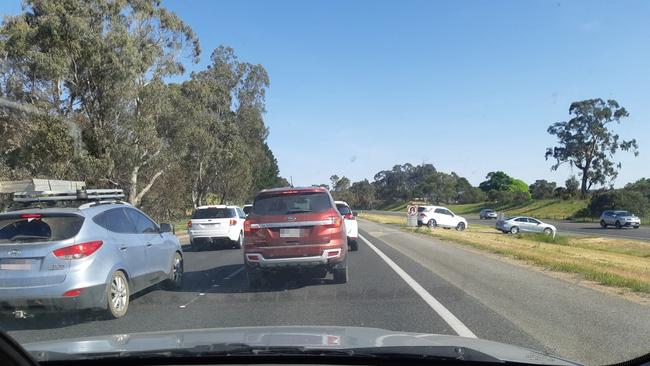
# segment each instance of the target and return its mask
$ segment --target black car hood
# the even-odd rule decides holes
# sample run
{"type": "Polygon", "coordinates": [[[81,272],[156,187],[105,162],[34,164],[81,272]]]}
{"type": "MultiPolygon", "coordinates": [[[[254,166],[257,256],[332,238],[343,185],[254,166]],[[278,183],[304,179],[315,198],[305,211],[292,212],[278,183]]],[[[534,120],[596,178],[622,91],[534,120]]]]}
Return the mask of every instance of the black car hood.
{"type": "Polygon", "coordinates": [[[22,345],[38,360],[53,358],[47,354],[58,354],[64,360],[66,354],[98,354],[118,351],[127,353],[159,350],[191,348],[204,345],[226,343],[239,343],[257,347],[301,347],[317,349],[339,349],[372,347],[431,346],[450,346],[463,347],[474,350],[504,361],[537,364],[560,365],[577,365],[577,364],[541,352],[506,344],[480,339],[445,335],[399,332],[375,328],[356,327],[272,326],[270,327],[243,327],[152,332],[113,335],[28,343],[22,345]]]}

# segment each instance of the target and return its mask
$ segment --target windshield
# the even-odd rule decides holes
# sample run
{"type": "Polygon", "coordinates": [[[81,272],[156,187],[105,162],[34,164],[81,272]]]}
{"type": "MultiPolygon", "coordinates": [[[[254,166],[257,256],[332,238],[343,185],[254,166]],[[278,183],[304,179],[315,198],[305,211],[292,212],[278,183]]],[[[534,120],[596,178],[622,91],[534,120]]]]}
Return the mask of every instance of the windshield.
{"type": "Polygon", "coordinates": [[[405,353],[420,361],[439,363],[469,361],[596,365],[623,364],[650,351],[650,0],[310,0],[2,0],[0,10],[0,329],[43,361],[100,357],[116,365],[130,361],[105,359],[168,357],[161,363],[176,364],[183,354],[200,358],[189,363],[256,362],[268,354],[280,355],[276,364],[328,361],[379,364],[405,353]]]}

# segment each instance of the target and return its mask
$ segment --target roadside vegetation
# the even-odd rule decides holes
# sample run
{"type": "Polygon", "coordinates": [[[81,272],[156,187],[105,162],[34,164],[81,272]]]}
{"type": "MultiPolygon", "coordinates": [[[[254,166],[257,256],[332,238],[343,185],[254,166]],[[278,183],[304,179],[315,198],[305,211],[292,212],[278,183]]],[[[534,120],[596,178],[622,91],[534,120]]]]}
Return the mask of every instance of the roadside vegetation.
{"type": "Polygon", "coordinates": [[[490,226],[472,225],[464,232],[439,228],[431,229],[425,227],[413,228],[407,227],[405,218],[387,215],[361,213],[360,218],[384,224],[394,225],[404,230],[435,237],[489,252],[502,255],[550,270],[577,274],[586,280],[594,281],[603,285],[625,288],[635,292],[650,293],[650,246],[645,242],[624,239],[577,237],[567,237],[559,235],[554,238],[536,234],[527,234],[513,235],[500,233],[490,226]]]}
{"type": "MultiPolygon", "coordinates": [[[[208,51],[210,57],[204,68],[187,75],[184,68],[186,61],[197,63],[202,52],[199,40],[189,25],[155,0],[136,1],[72,0],[64,2],[53,0],[25,0],[22,13],[5,17],[0,28],[0,52],[3,56],[0,79],[0,180],[30,179],[34,177],[85,181],[90,188],[123,188],[129,202],[160,220],[171,221],[181,217],[194,206],[208,203],[245,202],[259,189],[289,185],[279,174],[278,164],[266,141],[269,132],[264,120],[266,93],[270,85],[268,74],[261,65],[240,60],[233,49],[223,45],[208,51]]],[[[0,196],[0,209],[10,198],[0,196]]]]}

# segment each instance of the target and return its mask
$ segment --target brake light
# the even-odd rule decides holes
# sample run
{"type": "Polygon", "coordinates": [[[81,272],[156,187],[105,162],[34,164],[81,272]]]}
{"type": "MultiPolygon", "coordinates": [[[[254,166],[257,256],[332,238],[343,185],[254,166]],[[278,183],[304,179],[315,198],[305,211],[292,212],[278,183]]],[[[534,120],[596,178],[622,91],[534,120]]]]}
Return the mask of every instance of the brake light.
{"type": "Polygon", "coordinates": [[[329,216],[324,222],[324,226],[330,228],[337,228],[341,226],[342,222],[342,218],[339,216],[329,216]]]}
{"type": "Polygon", "coordinates": [[[22,219],[38,219],[42,218],[42,215],[40,214],[21,214],[20,217],[22,219]]]}
{"type": "Polygon", "coordinates": [[[75,289],[67,291],[61,296],[66,297],[74,297],[79,296],[82,292],[83,289],[75,289]]]}
{"type": "Polygon", "coordinates": [[[237,221],[234,219],[230,219],[229,224],[230,222],[230,226],[233,226],[237,224],[237,221]]]}
{"type": "Polygon", "coordinates": [[[344,215],[344,219],[351,220],[355,220],[354,216],[350,213],[344,215]]]}
{"type": "Polygon", "coordinates": [[[187,222],[187,226],[188,228],[192,226],[192,221],[191,220],[187,222]]]}
{"type": "Polygon", "coordinates": [[[258,229],[259,231],[258,225],[253,224],[250,220],[245,220],[244,223],[244,232],[247,233],[252,233],[257,231],[258,229]]]}
{"type": "Polygon", "coordinates": [[[53,254],[60,259],[68,260],[75,259],[80,259],[91,255],[101,247],[103,243],[102,241],[92,241],[90,242],[82,243],[58,249],[53,251],[53,254]]]}

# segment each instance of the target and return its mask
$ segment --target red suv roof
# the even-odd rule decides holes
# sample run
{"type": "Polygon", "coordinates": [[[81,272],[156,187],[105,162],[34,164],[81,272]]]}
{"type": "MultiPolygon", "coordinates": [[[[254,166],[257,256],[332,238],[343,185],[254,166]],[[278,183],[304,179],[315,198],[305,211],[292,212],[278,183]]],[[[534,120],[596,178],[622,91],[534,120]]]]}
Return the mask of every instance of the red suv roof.
{"type": "Polygon", "coordinates": [[[311,192],[328,192],[326,188],[320,187],[283,187],[281,188],[276,188],[266,189],[259,192],[260,194],[277,193],[288,193],[311,192]]]}

